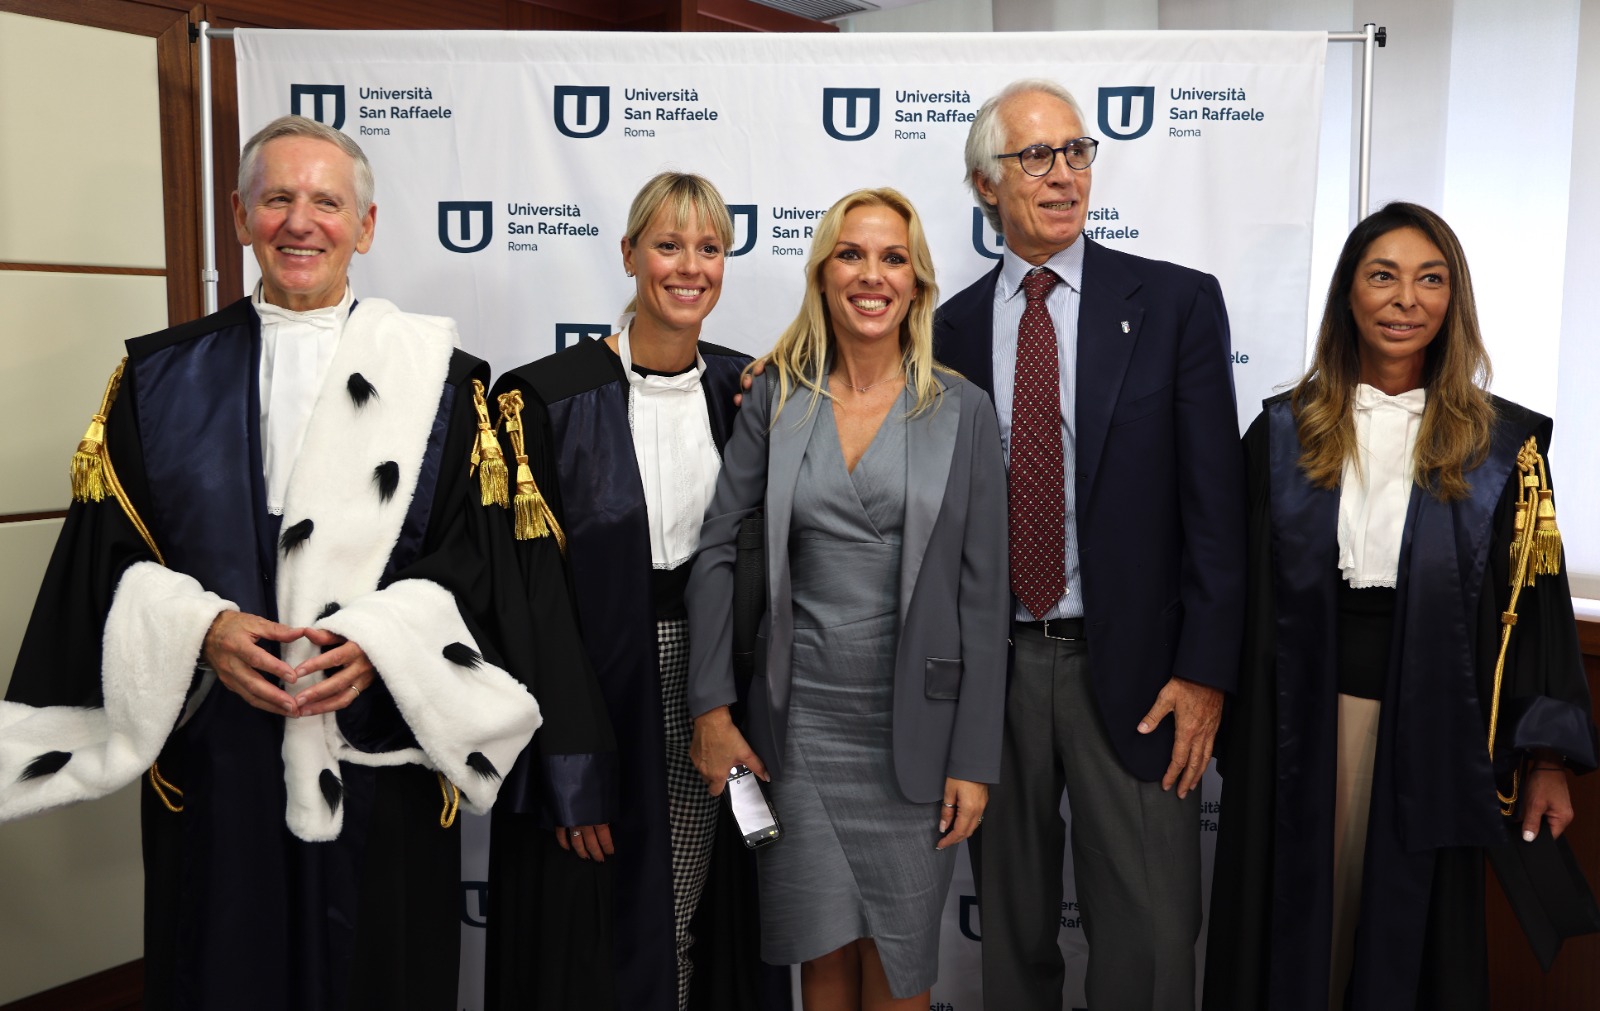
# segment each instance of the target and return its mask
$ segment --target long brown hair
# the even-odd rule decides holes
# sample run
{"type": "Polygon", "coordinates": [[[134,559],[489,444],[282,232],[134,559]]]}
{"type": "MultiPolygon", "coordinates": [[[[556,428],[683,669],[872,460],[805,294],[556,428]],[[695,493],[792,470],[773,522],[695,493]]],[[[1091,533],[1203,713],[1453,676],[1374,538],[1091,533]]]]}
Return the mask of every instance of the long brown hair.
{"type": "Polygon", "coordinates": [[[1439,215],[1419,205],[1395,201],[1360,222],[1346,239],[1331,281],[1311,367],[1290,394],[1301,448],[1300,465],[1314,486],[1331,489],[1339,486],[1345,462],[1357,455],[1353,415],[1354,390],[1360,380],[1359,339],[1349,301],[1356,273],[1365,251],[1378,238],[1396,229],[1416,228],[1443,252],[1450,277],[1451,300],[1438,334],[1425,350],[1423,377],[1426,402],[1414,454],[1416,482],[1439,499],[1449,501],[1466,497],[1471,489],[1464,475],[1487,456],[1494,410],[1486,388],[1492,372],[1479,327],[1469,269],[1458,237],[1439,215]]]}

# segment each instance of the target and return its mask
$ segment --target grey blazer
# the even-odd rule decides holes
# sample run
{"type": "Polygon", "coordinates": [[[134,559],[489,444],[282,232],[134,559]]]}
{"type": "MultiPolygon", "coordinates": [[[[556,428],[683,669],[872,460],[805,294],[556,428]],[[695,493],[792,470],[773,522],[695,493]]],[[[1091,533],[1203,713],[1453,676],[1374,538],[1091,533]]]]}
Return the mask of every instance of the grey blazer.
{"type": "MultiPolygon", "coordinates": [[[[898,784],[909,802],[940,801],[946,777],[988,783],[999,781],[1009,622],[1006,476],[995,413],[985,392],[956,376],[940,375],[943,393],[937,408],[910,420],[906,428],[909,469],[901,564],[898,644],[894,675],[893,752],[898,784]]],[[[807,415],[810,391],[796,391],[772,428],[766,376],[759,376],[745,400],[725,449],[721,474],[704,522],[687,594],[690,629],[689,707],[694,716],[736,700],[731,650],[733,574],[738,526],[746,516],[764,505],[769,609],[761,622],[744,732],[774,779],[782,775],[790,694],[793,623],[788,546],[796,484],[816,414],[807,415]]]]}

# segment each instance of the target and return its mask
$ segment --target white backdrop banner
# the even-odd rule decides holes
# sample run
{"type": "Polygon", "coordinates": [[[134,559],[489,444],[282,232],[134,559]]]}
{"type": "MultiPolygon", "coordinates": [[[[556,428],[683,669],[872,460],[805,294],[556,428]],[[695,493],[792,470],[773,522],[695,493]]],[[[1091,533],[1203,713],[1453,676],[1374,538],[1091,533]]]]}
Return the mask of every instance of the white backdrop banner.
{"type": "MultiPolygon", "coordinates": [[[[1001,241],[982,220],[964,183],[962,150],[969,123],[984,100],[1014,78],[1041,76],[1058,80],[1077,96],[1087,132],[1100,140],[1086,235],[1110,246],[1217,274],[1228,302],[1241,422],[1253,418],[1261,400],[1302,368],[1326,33],[1310,32],[749,35],[737,34],[300,32],[240,30],[235,34],[241,136],[290,111],[311,116],[347,133],[365,148],[377,176],[378,227],[373,250],[352,267],[356,293],[391,298],[409,310],[456,317],[466,349],[488,359],[497,372],[610,332],[633,287],[622,271],[619,244],[629,203],[643,181],[667,167],[704,174],[718,185],[734,213],[735,234],[720,304],[705,324],[704,338],[756,354],[766,351],[797,309],[810,233],[826,207],[853,188],[889,185],[904,191],[923,215],[944,297],[996,265],[1001,241]]],[[[976,943],[981,933],[964,861],[947,909],[935,1010],[980,1009],[976,943]]],[[[1068,1008],[1082,1006],[1083,933],[1069,877],[1060,935],[1069,960],[1068,1008]]],[[[477,883],[464,887],[465,944],[482,931],[477,883]]],[[[480,982],[464,960],[462,1008],[478,1008],[480,982]]],[[[480,882],[483,864],[474,853],[466,875],[480,882]]],[[[247,256],[246,286],[257,277],[247,256]]]]}

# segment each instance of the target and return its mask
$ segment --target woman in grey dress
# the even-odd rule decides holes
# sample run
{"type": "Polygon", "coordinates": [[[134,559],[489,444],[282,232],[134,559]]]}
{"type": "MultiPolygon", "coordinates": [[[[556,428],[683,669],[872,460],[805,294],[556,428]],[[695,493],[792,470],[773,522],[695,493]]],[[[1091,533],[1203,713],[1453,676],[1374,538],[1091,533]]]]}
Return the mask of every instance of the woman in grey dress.
{"type": "Polygon", "coordinates": [[[926,1008],[937,971],[939,924],[958,844],[976,828],[999,769],[1006,654],[1007,603],[1005,479],[997,423],[986,395],[931,360],[931,323],[937,297],[928,247],[916,212],[900,193],[885,189],[855,192],[835,204],[819,223],[807,267],[808,286],[801,311],[773,348],[737,419],[701,538],[688,594],[691,648],[689,702],[696,719],[692,756],[714,794],[721,792],[730,768],[742,764],[768,780],[784,836],[759,852],[763,959],[801,965],[806,1008],[926,1008]],[[730,607],[736,536],[741,519],[765,506],[769,605],[761,626],[744,732],[733,726],[730,607]]]}

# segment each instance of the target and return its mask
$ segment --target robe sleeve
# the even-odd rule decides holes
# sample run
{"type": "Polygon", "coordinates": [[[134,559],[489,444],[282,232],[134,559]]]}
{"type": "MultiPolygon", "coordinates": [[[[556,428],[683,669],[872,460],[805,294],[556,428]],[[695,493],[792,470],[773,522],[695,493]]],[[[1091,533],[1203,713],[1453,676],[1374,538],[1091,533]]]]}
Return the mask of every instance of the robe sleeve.
{"type": "MultiPolygon", "coordinates": [[[[1564,558],[1557,573],[1539,576],[1532,587],[1524,587],[1518,599],[1517,616],[1506,658],[1498,738],[1510,747],[1495,746],[1498,754],[1518,754],[1546,748],[1562,755],[1573,772],[1585,773],[1597,767],[1596,735],[1564,558]]],[[[1495,533],[1487,572],[1492,584],[1482,596],[1480,646],[1486,660],[1480,664],[1486,699],[1493,691],[1493,666],[1499,647],[1500,613],[1509,605],[1510,544],[1512,540],[1519,474],[1514,472],[1494,514],[1495,533]]],[[[1547,453],[1547,441],[1541,437],[1540,453],[1547,453]]]]}
{"type": "Polygon", "coordinates": [[[1276,618],[1272,565],[1267,414],[1261,413],[1244,435],[1247,518],[1247,553],[1244,640],[1236,691],[1227,698],[1216,746],[1219,773],[1223,776],[1220,819],[1209,912],[1204,1008],[1237,1011],[1266,1007],[1270,943],[1276,774],[1276,618]]]}
{"type": "MultiPolygon", "coordinates": [[[[532,630],[536,673],[534,690],[546,714],[546,722],[513,772],[514,793],[507,810],[540,814],[546,827],[603,824],[615,820],[618,791],[616,743],[600,685],[582,643],[566,559],[555,535],[515,541],[504,557],[513,560],[525,611],[520,619],[532,630]]],[[[515,371],[499,380],[490,399],[492,411],[499,395],[517,389],[523,394],[524,447],[534,481],[563,530],[566,522],[562,490],[555,465],[554,432],[543,400],[515,371]]],[[[516,462],[507,439],[501,439],[514,486],[516,462]]],[[[510,535],[511,513],[503,510],[503,524],[510,535]]]]}
{"type": "MultiPolygon", "coordinates": [[[[162,567],[116,498],[109,493],[102,501],[72,502],[45,574],[0,711],[0,821],[107,794],[137,779],[155,759],[192,693],[206,684],[196,666],[205,634],[217,614],[235,605],[207,591],[193,578],[162,567]]],[[[112,466],[136,513],[149,516],[147,485],[136,427],[135,392],[127,378],[106,420],[105,435],[112,466]]]]}

